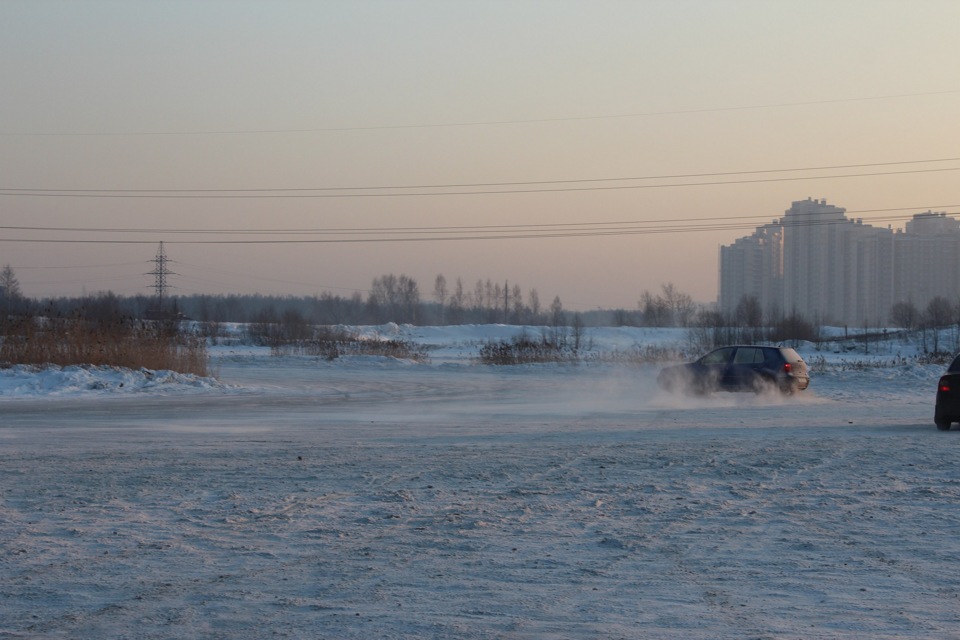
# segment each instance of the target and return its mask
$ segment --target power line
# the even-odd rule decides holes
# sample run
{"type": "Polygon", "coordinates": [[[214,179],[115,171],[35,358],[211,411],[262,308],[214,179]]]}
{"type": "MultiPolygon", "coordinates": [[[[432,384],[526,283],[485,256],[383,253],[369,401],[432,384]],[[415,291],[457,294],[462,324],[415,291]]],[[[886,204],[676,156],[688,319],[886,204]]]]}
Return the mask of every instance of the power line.
{"type": "MultiPolygon", "coordinates": [[[[223,240],[177,240],[166,244],[191,245],[270,245],[387,243],[408,242],[473,241],[618,236],[669,234],[750,229],[756,226],[754,222],[702,223],[698,221],[694,224],[688,224],[653,227],[646,223],[616,227],[602,227],[571,229],[552,228],[544,229],[529,229],[491,228],[481,232],[475,230],[465,234],[448,235],[384,236],[355,238],[315,238],[223,240]]],[[[20,239],[0,238],[0,242],[17,243],[85,244],[153,244],[154,240],[20,239]]],[[[840,220],[810,220],[798,223],[793,221],[792,226],[814,226],[844,224],[852,222],[848,217],[840,220]]],[[[885,222],[903,220],[902,215],[873,218],[869,222],[885,222]]],[[[957,215],[956,211],[949,214],[957,215]]]]}
{"type": "Polygon", "coordinates": [[[322,133],[391,130],[426,129],[495,126],[623,119],[730,112],[862,102],[956,94],[960,89],[950,89],[941,91],[897,94],[809,101],[788,102],[691,109],[687,109],[547,118],[490,120],[398,125],[378,125],[335,127],[263,129],[153,131],[103,132],[0,132],[0,136],[11,137],[90,137],[163,136],[209,136],[322,133]]]}
{"type": "MultiPolygon", "coordinates": [[[[534,223],[499,225],[449,225],[382,227],[349,227],[265,229],[207,228],[192,229],[172,228],[49,227],[0,225],[0,230],[81,233],[132,233],[186,235],[284,235],[295,234],[334,235],[415,234],[493,232],[587,230],[618,226],[643,227],[654,225],[686,223],[702,223],[726,221],[745,221],[737,224],[752,226],[759,220],[771,220],[771,215],[742,215],[738,216],[717,216],[682,218],[664,218],[649,220],[626,220],[556,223],[534,223]]],[[[872,209],[844,210],[844,215],[896,212],[900,215],[890,215],[871,218],[871,222],[900,220],[916,211],[942,211],[947,209],[960,208],[960,204],[941,204],[872,209]]]]}
{"type": "Polygon", "coordinates": [[[13,268],[18,271],[23,270],[36,270],[40,269],[47,270],[54,270],[69,269],[71,270],[93,268],[103,268],[139,265],[143,262],[126,262],[124,263],[101,264],[87,265],[51,266],[14,266],[13,268]]]}
{"type": "Polygon", "coordinates": [[[883,162],[735,171],[596,178],[523,181],[394,185],[376,185],[345,187],[240,188],[236,189],[211,188],[189,189],[162,188],[158,189],[89,189],[0,187],[0,192],[11,192],[11,196],[19,192],[62,194],[153,194],[260,193],[264,194],[298,192],[357,191],[386,190],[471,188],[521,186],[661,180],[801,172],[935,163],[960,161],[960,157],[941,158],[883,162]]]}
{"type": "MultiPolygon", "coordinates": [[[[198,191],[194,192],[157,190],[129,191],[94,190],[90,191],[68,190],[39,190],[0,188],[0,196],[17,197],[42,197],[168,199],[273,199],[306,198],[314,199],[339,198],[426,197],[464,195],[481,195],[628,190],[731,185],[883,176],[960,171],[960,167],[947,167],[909,170],[814,176],[801,176],[661,184],[602,186],[556,187],[537,189],[514,189],[459,191],[367,193],[292,193],[288,190],[266,189],[258,193],[250,193],[233,190],[219,190],[214,193],[198,191]]],[[[313,189],[297,189],[294,191],[317,191],[313,189]]]]}

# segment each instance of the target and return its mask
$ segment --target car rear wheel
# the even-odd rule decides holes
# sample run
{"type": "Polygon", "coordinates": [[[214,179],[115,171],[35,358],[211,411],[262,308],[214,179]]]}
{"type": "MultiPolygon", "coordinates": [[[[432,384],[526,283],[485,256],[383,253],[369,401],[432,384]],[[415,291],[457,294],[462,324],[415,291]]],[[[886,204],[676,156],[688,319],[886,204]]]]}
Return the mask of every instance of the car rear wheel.
{"type": "Polygon", "coordinates": [[[951,422],[949,420],[937,419],[935,422],[937,429],[943,431],[949,430],[951,426],[951,422]]]}
{"type": "Polygon", "coordinates": [[[776,380],[766,375],[755,375],[752,380],[749,388],[755,393],[759,395],[775,391],[778,387],[776,380]]]}

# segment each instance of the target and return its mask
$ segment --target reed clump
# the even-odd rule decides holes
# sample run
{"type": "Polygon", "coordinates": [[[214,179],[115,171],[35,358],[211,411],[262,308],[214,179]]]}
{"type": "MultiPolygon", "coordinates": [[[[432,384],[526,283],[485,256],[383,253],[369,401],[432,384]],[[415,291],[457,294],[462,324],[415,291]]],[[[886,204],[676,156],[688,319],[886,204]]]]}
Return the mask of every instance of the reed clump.
{"type": "Polygon", "coordinates": [[[111,366],[138,369],[169,370],[201,376],[208,376],[207,340],[180,329],[180,323],[173,321],[145,321],[118,314],[101,317],[90,317],[79,312],[66,316],[25,315],[0,319],[0,365],[72,365],[111,366]]]}

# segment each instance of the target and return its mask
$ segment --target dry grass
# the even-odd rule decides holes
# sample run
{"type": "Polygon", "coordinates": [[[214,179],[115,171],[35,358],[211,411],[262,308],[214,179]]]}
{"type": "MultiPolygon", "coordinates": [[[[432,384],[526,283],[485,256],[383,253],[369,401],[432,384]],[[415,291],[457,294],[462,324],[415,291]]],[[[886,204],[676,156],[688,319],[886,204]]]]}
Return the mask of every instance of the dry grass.
{"type": "Polygon", "coordinates": [[[831,371],[845,372],[850,371],[864,371],[872,369],[886,369],[897,368],[912,365],[932,365],[945,366],[952,361],[953,355],[937,353],[928,353],[907,356],[897,355],[887,358],[841,358],[834,361],[828,361],[824,355],[816,355],[808,361],[808,366],[813,373],[823,373],[831,371]]]}
{"type": "Polygon", "coordinates": [[[78,365],[113,366],[137,369],[169,370],[201,376],[208,376],[206,341],[199,337],[182,333],[169,324],[147,322],[117,317],[104,320],[92,320],[79,317],[62,318],[34,317],[7,319],[0,327],[0,363],[7,365],[21,364],[34,365],[52,364],[61,366],[78,365]]]}

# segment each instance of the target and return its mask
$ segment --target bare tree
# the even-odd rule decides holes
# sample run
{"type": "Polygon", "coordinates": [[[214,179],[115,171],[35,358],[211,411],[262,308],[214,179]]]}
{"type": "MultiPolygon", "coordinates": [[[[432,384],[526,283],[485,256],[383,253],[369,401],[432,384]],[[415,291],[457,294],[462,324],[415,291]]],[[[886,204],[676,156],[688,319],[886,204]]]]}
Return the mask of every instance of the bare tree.
{"type": "Polygon", "coordinates": [[[695,312],[696,308],[691,296],[680,291],[670,282],[662,286],[663,298],[667,307],[670,311],[674,323],[678,326],[684,327],[688,326],[695,312]]]}
{"type": "Polygon", "coordinates": [[[417,281],[407,276],[402,274],[398,281],[398,289],[400,313],[400,322],[417,324],[420,319],[420,293],[417,281]]]}
{"type": "Polygon", "coordinates": [[[373,279],[368,299],[368,306],[379,322],[390,321],[402,323],[416,323],[419,318],[420,295],[417,281],[405,275],[397,276],[389,274],[373,279]]]}
{"type": "Polygon", "coordinates": [[[697,315],[688,330],[688,340],[691,350],[696,353],[701,353],[721,345],[739,342],[738,330],[730,325],[726,318],[719,311],[702,309],[697,315]]]}
{"type": "MultiPolygon", "coordinates": [[[[492,321],[497,322],[504,320],[501,312],[505,310],[501,307],[503,300],[503,291],[499,283],[495,283],[490,293],[490,316],[492,321]]],[[[488,285],[490,282],[488,279],[488,285]]]]}
{"type": "Polygon", "coordinates": [[[953,312],[953,307],[947,299],[941,296],[935,296],[928,304],[924,314],[925,324],[930,327],[932,331],[933,347],[933,353],[939,353],[939,334],[942,327],[946,326],[952,322],[953,312]]]}
{"type": "Polygon", "coordinates": [[[534,288],[528,292],[528,306],[535,323],[536,319],[540,315],[541,311],[538,291],[534,288]]]}
{"type": "Polygon", "coordinates": [[[440,307],[440,324],[445,324],[445,317],[446,301],[449,294],[447,287],[446,278],[441,274],[437,274],[434,285],[434,298],[440,307]]]}
{"type": "Polygon", "coordinates": [[[762,326],[763,322],[762,311],[759,301],[756,296],[750,295],[744,295],[739,302],[734,312],[736,320],[739,326],[743,327],[758,328],[762,326]]]}
{"type": "Polygon", "coordinates": [[[512,289],[510,305],[512,309],[512,318],[514,322],[519,323],[523,322],[524,318],[524,308],[522,290],[519,285],[515,284],[512,289]]]}
{"type": "Polygon", "coordinates": [[[645,290],[642,294],[638,306],[643,317],[644,324],[648,326],[661,327],[670,326],[672,322],[669,308],[663,298],[655,295],[645,290]]]}
{"type": "Polygon", "coordinates": [[[757,340],[761,337],[763,324],[763,316],[761,306],[757,297],[750,295],[744,295],[739,302],[734,312],[734,317],[738,328],[743,337],[741,339],[746,342],[753,342],[757,340]]]}
{"type": "Polygon", "coordinates": [[[559,296],[556,296],[550,306],[550,340],[555,347],[561,347],[566,345],[566,331],[567,325],[566,316],[559,296]]]}
{"type": "Polygon", "coordinates": [[[14,300],[22,297],[22,293],[18,279],[13,268],[8,263],[0,272],[0,299],[7,299],[14,300]]]}
{"type": "Polygon", "coordinates": [[[484,291],[485,291],[482,279],[478,279],[474,288],[472,306],[475,311],[479,312],[483,310],[484,306],[485,296],[484,291]]]}
{"type": "Polygon", "coordinates": [[[434,285],[434,298],[439,305],[444,306],[449,293],[446,278],[441,274],[437,274],[434,285]]]}
{"type": "Polygon", "coordinates": [[[394,307],[396,300],[397,279],[395,275],[391,274],[378,277],[373,279],[368,297],[368,310],[378,323],[384,322],[393,317],[396,311],[394,307]]]}
{"type": "Polygon", "coordinates": [[[691,296],[680,291],[671,283],[661,285],[661,294],[655,295],[645,290],[642,295],[638,305],[646,325],[662,327],[673,326],[689,326],[694,318],[696,311],[696,306],[691,296]]]}
{"type": "Polygon", "coordinates": [[[580,313],[575,313],[573,317],[572,326],[573,348],[577,352],[581,349],[585,333],[585,325],[580,313]]]}
{"type": "Polygon", "coordinates": [[[463,285],[461,278],[457,277],[453,294],[450,300],[450,314],[449,312],[450,321],[457,324],[463,321],[464,309],[467,303],[466,296],[464,292],[463,285]]]}
{"type": "Polygon", "coordinates": [[[920,319],[920,313],[915,304],[910,301],[902,301],[894,304],[891,310],[891,319],[895,326],[910,331],[916,328],[920,319]]]}

